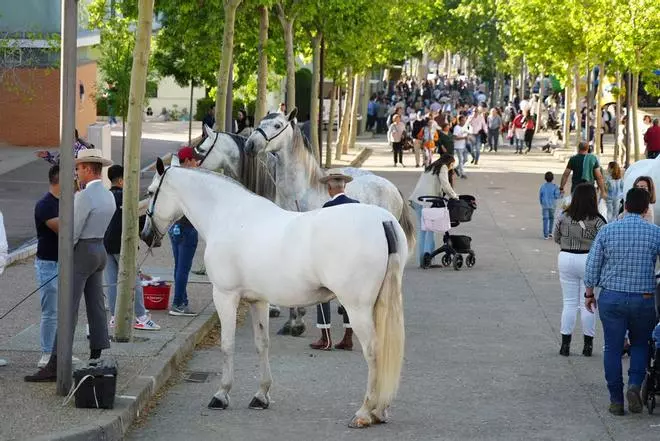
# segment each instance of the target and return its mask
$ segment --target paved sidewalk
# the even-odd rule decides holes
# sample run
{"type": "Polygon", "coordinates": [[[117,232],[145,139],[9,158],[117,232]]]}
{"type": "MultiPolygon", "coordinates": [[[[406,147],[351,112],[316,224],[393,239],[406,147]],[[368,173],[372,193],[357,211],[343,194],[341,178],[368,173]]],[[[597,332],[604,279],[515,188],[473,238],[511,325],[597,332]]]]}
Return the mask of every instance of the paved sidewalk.
{"type": "MultiPolygon", "coordinates": [[[[366,366],[360,350],[323,352],[310,350],[308,344],[318,337],[318,331],[312,328],[301,338],[278,336],[274,333],[285,319],[281,317],[271,323],[271,364],[274,380],[271,408],[258,412],[246,408],[257,386],[257,359],[249,323],[238,329],[235,362],[235,382],[229,411],[210,411],[205,406],[219,386],[223,355],[218,347],[196,351],[185,369],[209,374],[204,383],[181,382],[171,388],[146,421],[131,430],[127,439],[134,441],[159,439],[166,433],[168,440],[248,440],[263,441],[327,439],[375,440],[652,440],[660,436],[660,418],[644,414],[615,418],[607,412],[608,398],[602,371],[602,326],[598,323],[594,357],[581,357],[580,325],[575,329],[576,340],[569,358],[558,356],[561,296],[556,265],[557,245],[542,239],[538,192],[545,171],[562,172],[565,163],[536,150],[526,156],[517,156],[505,147],[498,154],[483,153],[480,167],[468,167],[468,180],[457,180],[457,192],[476,195],[479,207],[471,223],[457,227],[454,234],[471,234],[477,258],[476,267],[458,272],[448,268],[419,269],[410,262],[404,279],[407,343],[401,390],[392,407],[390,424],[355,432],[345,427],[362,400],[366,383],[366,366]]],[[[407,198],[415,183],[421,169],[391,167],[390,153],[381,138],[370,143],[376,149],[365,166],[395,182],[407,198]]],[[[335,313],[332,334],[338,341],[343,331],[335,313]]],[[[405,156],[404,163],[415,164],[412,155],[405,156]]],[[[314,313],[306,318],[307,325],[313,324],[314,313]]]]}

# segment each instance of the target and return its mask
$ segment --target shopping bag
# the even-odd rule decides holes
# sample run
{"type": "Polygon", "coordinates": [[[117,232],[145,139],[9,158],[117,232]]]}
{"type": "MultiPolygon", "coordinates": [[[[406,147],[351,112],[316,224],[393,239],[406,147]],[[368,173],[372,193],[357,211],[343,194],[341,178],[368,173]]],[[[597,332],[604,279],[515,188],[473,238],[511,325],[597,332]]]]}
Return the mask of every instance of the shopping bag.
{"type": "Polygon", "coordinates": [[[450,215],[448,209],[445,207],[427,207],[422,209],[422,231],[429,231],[443,233],[451,229],[450,215]]]}

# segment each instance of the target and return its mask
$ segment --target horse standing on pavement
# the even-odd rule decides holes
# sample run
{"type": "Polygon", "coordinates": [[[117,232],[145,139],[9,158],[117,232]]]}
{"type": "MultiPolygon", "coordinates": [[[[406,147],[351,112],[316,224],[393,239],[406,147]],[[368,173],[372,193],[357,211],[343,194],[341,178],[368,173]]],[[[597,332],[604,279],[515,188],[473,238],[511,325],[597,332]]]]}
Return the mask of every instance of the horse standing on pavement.
{"type": "Polygon", "coordinates": [[[405,334],[401,286],[408,249],[405,234],[393,215],[380,207],[364,204],[348,204],[302,213],[286,211],[266,199],[253,194],[231,179],[205,170],[165,167],[160,157],[156,165],[157,173],[148,189],[150,196],[147,218],[141,237],[149,246],[160,241],[174,221],[185,215],[206,242],[204,260],[213,289],[213,299],[222,324],[221,343],[224,356],[221,384],[208,406],[212,409],[227,409],[233,380],[234,345],[237,309],[241,298],[250,303],[255,341],[259,358],[260,376],[259,388],[248,407],[265,410],[270,404],[269,390],[272,382],[268,356],[269,344],[269,324],[268,303],[297,307],[316,304],[338,298],[350,316],[353,328],[361,344],[368,367],[367,391],[362,404],[348,426],[358,428],[386,421],[387,409],[397,392],[403,360],[405,334]]]}
{"type": "MultiPolygon", "coordinates": [[[[244,174],[258,166],[262,176],[268,176],[276,186],[275,203],[286,210],[293,211],[306,211],[321,208],[328,198],[326,187],[317,180],[326,174],[318,164],[295,121],[297,111],[295,108],[288,116],[278,113],[273,113],[266,116],[247,140],[244,146],[229,141],[222,135],[205,128],[207,136],[205,141],[194,149],[202,159],[200,166],[214,170],[221,168],[235,170],[241,181],[245,180],[244,174]],[[240,167],[241,164],[253,164],[249,167],[240,167]]],[[[363,203],[377,205],[391,212],[399,221],[407,237],[409,250],[414,249],[415,235],[412,212],[397,187],[388,180],[363,169],[349,167],[340,169],[343,173],[353,177],[353,181],[346,186],[346,195],[363,203]]],[[[306,327],[302,319],[304,308],[290,309],[290,317],[278,334],[302,335],[306,327]]]]}

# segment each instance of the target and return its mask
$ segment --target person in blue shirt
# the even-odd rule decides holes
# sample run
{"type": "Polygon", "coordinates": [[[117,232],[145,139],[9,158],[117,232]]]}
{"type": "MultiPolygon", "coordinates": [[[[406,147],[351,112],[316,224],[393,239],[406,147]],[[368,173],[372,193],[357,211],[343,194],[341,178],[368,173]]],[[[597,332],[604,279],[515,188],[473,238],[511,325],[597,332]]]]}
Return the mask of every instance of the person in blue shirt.
{"type": "Polygon", "coordinates": [[[621,350],[627,330],[630,338],[630,366],[628,372],[628,388],[626,394],[629,412],[641,413],[643,405],[640,393],[649,355],[649,340],[656,323],[655,292],[656,288],[655,265],[660,252],[660,227],[646,221],[641,217],[649,210],[650,196],[648,191],[634,187],[628,191],[625,200],[626,214],[622,220],[604,226],[596,236],[587,258],[585,277],[585,308],[592,313],[596,305],[594,287],[601,287],[598,303],[605,341],[604,352],[604,371],[610,398],[609,412],[615,415],[624,415],[624,401],[621,350]]]}
{"type": "Polygon", "coordinates": [[[542,184],[539,191],[539,199],[542,210],[543,228],[543,235],[546,240],[552,237],[552,230],[554,223],[554,215],[556,208],[556,203],[560,196],[560,191],[558,186],[553,183],[554,175],[551,171],[545,172],[545,183],[542,184]]]}

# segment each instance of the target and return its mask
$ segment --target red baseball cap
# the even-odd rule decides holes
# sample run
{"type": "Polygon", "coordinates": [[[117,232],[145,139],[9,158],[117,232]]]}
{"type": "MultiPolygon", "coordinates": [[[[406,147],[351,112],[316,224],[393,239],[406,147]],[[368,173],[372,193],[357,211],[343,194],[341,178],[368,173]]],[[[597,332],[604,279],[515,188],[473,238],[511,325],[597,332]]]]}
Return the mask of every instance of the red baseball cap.
{"type": "Polygon", "coordinates": [[[186,146],[184,147],[183,147],[179,150],[177,155],[180,161],[182,161],[182,162],[187,159],[195,159],[195,154],[193,148],[189,147],[190,146],[186,146]]]}

